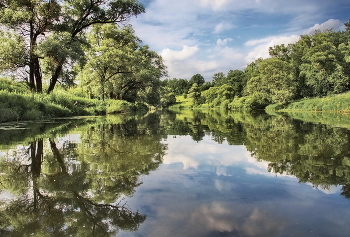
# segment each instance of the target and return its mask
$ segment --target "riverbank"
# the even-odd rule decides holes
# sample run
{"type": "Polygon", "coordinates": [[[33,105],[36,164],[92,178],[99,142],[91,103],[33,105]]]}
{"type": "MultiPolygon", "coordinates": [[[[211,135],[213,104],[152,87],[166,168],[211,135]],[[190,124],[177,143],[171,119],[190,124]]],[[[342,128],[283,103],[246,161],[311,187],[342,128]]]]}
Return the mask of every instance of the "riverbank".
{"type": "MultiPolygon", "coordinates": [[[[316,98],[305,98],[298,101],[293,102],[287,105],[278,104],[274,104],[268,105],[265,109],[266,111],[289,112],[333,112],[350,114],[350,92],[340,94],[327,96],[328,97],[316,98]]],[[[181,96],[176,96],[176,104],[169,107],[169,108],[174,110],[181,109],[201,108],[206,109],[210,108],[205,103],[199,106],[195,106],[192,98],[181,96]]],[[[214,108],[218,108],[225,109],[219,106],[214,108]]],[[[248,111],[252,109],[247,108],[248,111]]]]}
{"type": "Polygon", "coordinates": [[[328,97],[316,98],[306,98],[289,104],[285,106],[278,104],[273,104],[266,107],[267,112],[268,111],[291,112],[321,112],[319,111],[326,112],[333,112],[346,113],[350,113],[350,92],[340,94],[327,96],[328,97]]]}
{"type": "Polygon", "coordinates": [[[121,100],[107,100],[103,101],[96,99],[91,99],[78,96],[62,90],[56,91],[48,95],[46,94],[41,94],[17,92],[13,92],[5,90],[0,90],[0,123],[14,121],[18,121],[39,120],[53,118],[78,116],[101,115],[119,113],[146,112],[148,109],[146,105],[142,103],[132,103],[121,100]]]}

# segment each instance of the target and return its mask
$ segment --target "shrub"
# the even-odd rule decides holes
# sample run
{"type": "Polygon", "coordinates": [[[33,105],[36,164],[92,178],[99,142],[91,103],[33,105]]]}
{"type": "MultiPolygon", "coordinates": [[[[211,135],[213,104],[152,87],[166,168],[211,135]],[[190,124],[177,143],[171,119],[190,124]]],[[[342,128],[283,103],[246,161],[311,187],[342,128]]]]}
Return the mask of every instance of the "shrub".
{"type": "Polygon", "coordinates": [[[132,103],[122,100],[110,100],[108,105],[106,109],[106,113],[109,114],[116,113],[129,112],[134,110],[134,106],[132,103]]]}
{"type": "Polygon", "coordinates": [[[19,116],[18,112],[13,109],[12,109],[5,107],[5,108],[0,105],[0,111],[1,109],[0,118],[0,122],[5,122],[18,120],[19,116]]]}
{"type": "Polygon", "coordinates": [[[0,90],[4,90],[9,92],[24,93],[29,93],[30,91],[28,87],[25,83],[16,82],[11,79],[5,78],[0,78],[0,90]]]}
{"type": "Polygon", "coordinates": [[[247,97],[239,97],[241,98],[236,98],[230,103],[228,108],[232,110],[240,110],[244,108],[245,101],[247,97]]]}
{"type": "Polygon", "coordinates": [[[244,103],[244,108],[250,109],[252,110],[259,109],[263,109],[268,105],[272,102],[271,101],[268,94],[262,93],[257,92],[250,96],[247,96],[247,98],[244,103]]]}
{"type": "Polygon", "coordinates": [[[226,99],[227,100],[222,101],[220,107],[226,109],[227,110],[229,108],[230,100],[226,99]]]}
{"type": "Polygon", "coordinates": [[[277,104],[272,104],[267,106],[265,109],[265,110],[270,111],[276,111],[282,109],[283,109],[287,106],[285,106],[280,103],[275,103],[277,104]]]}
{"type": "Polygon", "coordinates": [[[135,103],[134,108],[135,111],[146,112],[148,111],[148,108],[146,104],[140,102],[136,102],[138,103],[135,103]]]}
{"type": "Polygon", "coordinates": [[[25,120],[35,120],[42,119],[44,117],[42,112],[35,108],[33,108],[25,112],[24,113],[22,119],[25,120]]]}

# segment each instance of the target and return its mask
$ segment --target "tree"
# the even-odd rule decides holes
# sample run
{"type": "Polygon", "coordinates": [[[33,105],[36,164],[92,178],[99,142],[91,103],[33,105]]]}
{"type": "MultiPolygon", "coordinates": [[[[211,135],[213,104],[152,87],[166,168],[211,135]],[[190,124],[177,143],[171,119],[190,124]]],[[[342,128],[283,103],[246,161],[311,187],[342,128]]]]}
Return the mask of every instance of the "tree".
{"type": "Polygon", "coordinates": [[[218,72],[220,73],[215,73],[213,76],[212,85],[215,86],[222,86],[220,85],[225,84],[226,78],[225,74],[222,72],[218,72]]]}
{"type": "Polygon", "coordinates": [[[0,31],[0,71],[11,71],[17,68],[22,67],[25,65],[26,60],[25,43],[23,37],[21,37],[13,33],[0,31]]]}
{"type": "Polygon", "coordinates": [[[144,46],[140,45],[141,41],[135,36],[131,26],[122,30],[113,25],[96,26],[90,34],[90,43],[92,47],[89,51],[87,58],[87,63],[79,74],[83,89],[95,96],[101,96],[103,100],[106,96],[113,99],[120,99],[134,102],[138,97],[149,104],[156,105],[159,101],[159,96],[160,78],[167,74],[161,57],[156,52],[149,50],[148,46],[144,46]]]}
{"type": "Polygon", "coordinates": [[[247,82],[246,77],[244,72],[240,70],[230,70],[227,75],[226,80],[226,84],[232,86],[236,96],[240,97],[243,96],[243,92],[247,82]]]}
{"type": "Polygon", "coordinates": [[[273,103],[280,103],[285,104],[291,101],[295,97],[296,84],[293,80],[292,73],[292,69],[289,63],[283,61],[277,58],[272,58],[268,59],[265,59],[259,62],[258,69],[258,74],[254,77],[249,80],[247,84],[247,95],[253,95],[259,93],[265,94],[266,99],[270,97],[273,103]]]}
{"type": "Polygon", "coordinates": [[[191,88],[190,88],[188,93],[190,98],[193,98],[193,101],[194,105],[198,105],[201,104],[201,91],[198,85],[196,84],[198,83],[194,83],[191,88]]]}
{"type": "Polygon", "coordinates": [[[235,93],[232,86],[226,85],[228,84],[223,84],[222,86],[218,87],[219,86],[209,88],[209,89],[202,92],[202,96],[206,103],[211,107],[222,106],[224,105],[224,107],[233,100],[235,93]]]}
{"type": "Polygon", "coordinates": [[[284,61],[290,61],[291,57],[290,59],[291,49],[291,45],[286,46],[283,44],[279,45],[276,45],[272,47],[269,47],[269,52],[270,56],[279,58],[280,59],[284,61]]]}
{"type": "Polygon", "coordinates": [[[48,92],[49,93],[53,90],[67,63],[76,59],[69,54],[78,46],[82,46],[82,40],[84,37],[84,32],[91,26],[97,24],[119,24],[125,22],[132,16],[136,16],[144,11],[144,7],[136,0],[32,0],[2,0],[0,11],[0,23],[10,29],[14,30],[28,42],[27,49],[28,59],[25,66],[29,69],[27,81],[30,87],[33,91],[42,92],[42,87],[43,79],[41,61],[49,59],[53,64],[49,71],[48,77],[50,81],[48,92]],[[56,39],[55,44],[62,48],[62,52],[58,51],[39,51],[38,46],[46,41],[49,37],[51,40],[56,39]]]}
{"type": "Polygon", "coordinates": [[[185,79],[178,78],[175,78],[171,79],[166,79],[162,81],[162,87],[168,87],[172,93],[173,93],[176,95],[181,95],[187,93],[189,88],[189,82],[185,79]]]}
{"type": "Polygon", "coordinates": [[[339,51],[336,44],[332,40],[332,32],[328,31],[324,32],[317,32],[310,37],[310,47],[305,52],[302,58],[302,62],[300,67],[301,71],[300,73],[306,78],[305,83],[311,87],[313,92],[313,96],[324,96],[328,94],[334,94],[343,92],[349,90],[350,82],[350,78],[346,68],[350,65],[345,60],[344,54],[339,51]]]}
{"type": "Polygon", "coordinates": [[[200,86],[204,84],[205,82],[205,81],[204,77],[200,74],[194,74],[196,75],[192,76],[189,82],[189,83],[192,87],[195,82],[198,85],[196,86],[200,86]]]}

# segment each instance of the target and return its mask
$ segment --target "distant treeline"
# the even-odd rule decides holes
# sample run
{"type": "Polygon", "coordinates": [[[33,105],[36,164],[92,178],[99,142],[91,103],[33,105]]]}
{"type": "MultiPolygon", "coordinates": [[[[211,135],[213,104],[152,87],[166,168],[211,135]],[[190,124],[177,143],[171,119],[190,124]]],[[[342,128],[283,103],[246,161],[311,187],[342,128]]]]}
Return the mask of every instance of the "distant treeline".
{"type": "Polygon", "coordinates": [[[249,64],[244,71],[238,70],[230,70],[226,75],[222,72],[214,74],[212,82],[205,82],[203,77],[197,74],[188,81],[184,79],[172,79],[163,81],[163,87],[169,92],[168,95],[187,95],[192,98],[194,106],[207,107],[223,107],[227,109],[264,109],[267,105],[279,103],[284,106],[292,102],[305,98],[316,98],[346,92],[350,90],[350,21],[346,22],[344,31],[337,31],[327,30],[322,32],[318,31],[311,35],[301,35],[300,39],[296,43],[287,45],[278,45],[269,48],[270,58],[264,59],[260,58],[249,64]]]}

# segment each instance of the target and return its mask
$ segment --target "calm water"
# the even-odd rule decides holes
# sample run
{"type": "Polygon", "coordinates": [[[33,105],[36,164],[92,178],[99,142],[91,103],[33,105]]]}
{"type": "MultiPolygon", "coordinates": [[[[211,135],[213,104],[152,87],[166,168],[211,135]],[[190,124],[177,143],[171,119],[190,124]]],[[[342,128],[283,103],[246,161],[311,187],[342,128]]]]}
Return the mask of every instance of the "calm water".
{"type": "Polygon", "coordinates": [[[216,111],[200,112],[187,111],[182,114],[166,113],[138,117],[114,116],[109,117],[70,119],[60,121],[23,124],[22,128],[13,129],[9,126],[0,126],[0,236],[180,236],[333,236],[350,236],[350,131],[345,128],[303,122],[284,116],[271,116],[264,114],[227,114],[216,111]]]}

